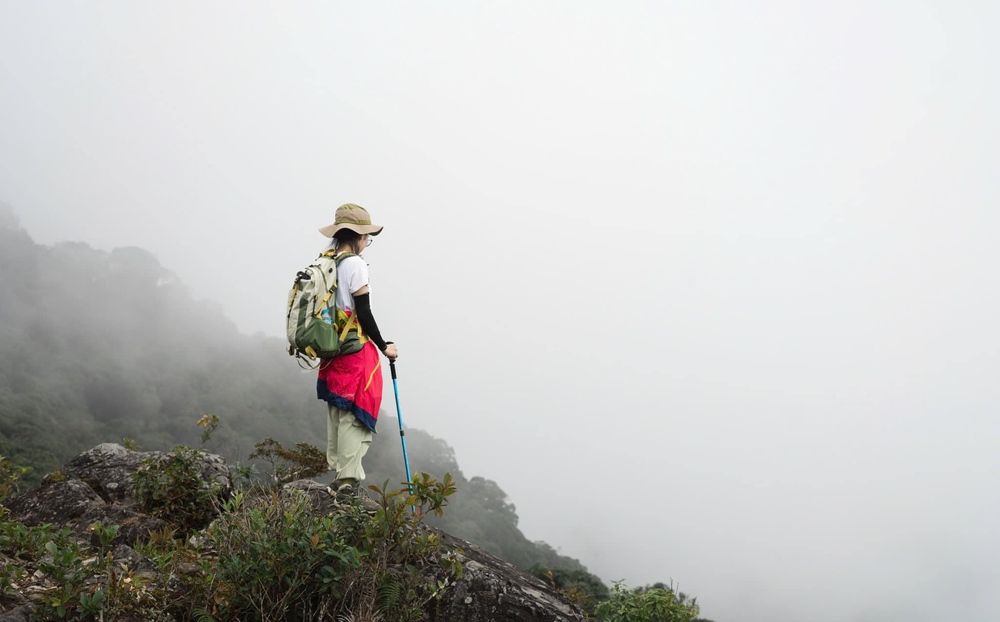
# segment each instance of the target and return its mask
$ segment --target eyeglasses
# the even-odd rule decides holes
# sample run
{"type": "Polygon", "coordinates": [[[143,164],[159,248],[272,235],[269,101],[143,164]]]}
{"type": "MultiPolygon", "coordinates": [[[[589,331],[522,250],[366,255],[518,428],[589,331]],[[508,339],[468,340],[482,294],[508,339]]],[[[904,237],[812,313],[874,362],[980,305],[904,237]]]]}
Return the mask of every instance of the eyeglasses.
{"type": "Polygon", "coordinates": [[[374,239],[374,237],[368,234],[367,239],[365,246],[367,247],[371,245],[374,239]]]}

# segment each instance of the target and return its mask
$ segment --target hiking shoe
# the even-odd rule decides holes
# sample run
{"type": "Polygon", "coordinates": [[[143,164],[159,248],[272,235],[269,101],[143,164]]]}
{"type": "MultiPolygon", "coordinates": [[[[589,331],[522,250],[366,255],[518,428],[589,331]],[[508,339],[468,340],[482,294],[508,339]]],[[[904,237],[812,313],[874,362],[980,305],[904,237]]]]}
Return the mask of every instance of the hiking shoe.
{"type": "Polygon", "coordinates": [[[335,497],[338,502],[345,502],[357,497],[360,487],[357,482],[333,482],[336,486],[334,494],[335,497]]]}

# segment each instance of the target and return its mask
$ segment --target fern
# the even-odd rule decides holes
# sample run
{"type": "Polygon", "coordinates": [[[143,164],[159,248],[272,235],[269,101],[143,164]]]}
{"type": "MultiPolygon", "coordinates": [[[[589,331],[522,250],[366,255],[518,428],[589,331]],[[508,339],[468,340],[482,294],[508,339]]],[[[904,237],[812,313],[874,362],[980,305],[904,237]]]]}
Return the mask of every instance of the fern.
{"type": "Polygon", "coordinates": [[[207,610],[203,609],[197,609],[192,612],[193,619],[197,622],[215,622],[214,618],[207,610]]]}
{"type": "Polygon", "coordinates": [[[386,576],[385,581],[378,587],[376,599],[376,603],[379,610],[385,612],[391,612],[406,604],[405,599],[406,586],[395,577],[386,576]]]}

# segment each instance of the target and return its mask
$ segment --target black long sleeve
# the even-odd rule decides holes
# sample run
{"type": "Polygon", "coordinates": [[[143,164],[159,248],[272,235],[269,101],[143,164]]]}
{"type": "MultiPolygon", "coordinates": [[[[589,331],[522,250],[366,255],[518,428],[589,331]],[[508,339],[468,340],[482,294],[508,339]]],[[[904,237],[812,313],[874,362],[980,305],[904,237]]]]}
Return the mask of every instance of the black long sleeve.
{"type": "Polygon", "coordinates": [[[380,351],[384,351],[387,347],[387,343],[382,337],[374,317],[371,310],[369,293],[352,296],[354,304],[354,311],[357,315],[358,321],[365,335],[377,346],[380,351]]]}

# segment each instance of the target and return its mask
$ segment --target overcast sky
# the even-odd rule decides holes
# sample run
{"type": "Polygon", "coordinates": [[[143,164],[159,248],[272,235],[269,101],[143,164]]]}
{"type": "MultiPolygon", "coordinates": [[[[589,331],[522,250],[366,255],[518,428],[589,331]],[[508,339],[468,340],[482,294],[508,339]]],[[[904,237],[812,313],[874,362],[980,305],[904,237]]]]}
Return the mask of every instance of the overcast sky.
{"type": "Polygon", "coordinates": [[[456,2],[416,3],[59,2],[0,0],[0,193],[38,243],[80,240],[102,249],[136,245],[152,252],[200,297],[215,300],[244,332],[280,336],[290,280],[325,243],[317,231],[344,201],[364,205],[385,229],[368,251],[375,312],[386,338],[397,341],[404,420],[450,442],[465,473],[495,479],[515,503],[524,533],[579,559],[601,578],[637,585],[673,579],[717,622],[1000,620],[1000,493],[998,227],[1000,223],[999,4],[987,2],[456,2]]]}

